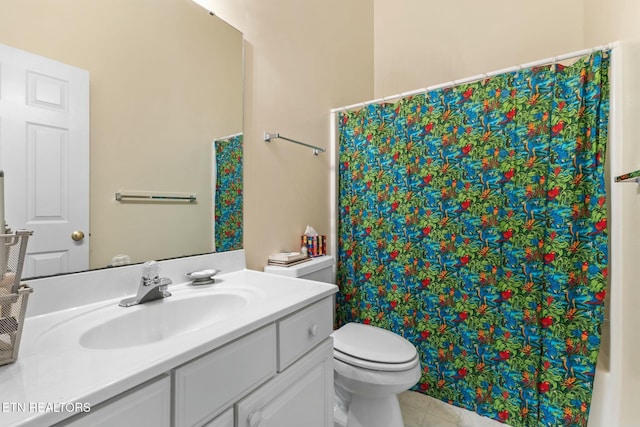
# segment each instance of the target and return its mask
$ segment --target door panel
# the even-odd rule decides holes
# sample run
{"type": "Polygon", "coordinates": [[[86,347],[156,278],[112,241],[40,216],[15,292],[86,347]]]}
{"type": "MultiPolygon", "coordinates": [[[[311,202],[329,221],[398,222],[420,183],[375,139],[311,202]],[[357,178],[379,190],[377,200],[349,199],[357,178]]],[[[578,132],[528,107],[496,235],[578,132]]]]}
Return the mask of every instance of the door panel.
{"type": "Polygon", "coordinates": [[[11,229],[26,229],[35,231],[29,241],[23,277],[30,277],[89,269],[89,72],[0,44],[0,167],[5,173],[5,219],[11,229]],[[82,231],[86,237],[79,241],[72,240],[71,235],[76,230],[82,231]]]}

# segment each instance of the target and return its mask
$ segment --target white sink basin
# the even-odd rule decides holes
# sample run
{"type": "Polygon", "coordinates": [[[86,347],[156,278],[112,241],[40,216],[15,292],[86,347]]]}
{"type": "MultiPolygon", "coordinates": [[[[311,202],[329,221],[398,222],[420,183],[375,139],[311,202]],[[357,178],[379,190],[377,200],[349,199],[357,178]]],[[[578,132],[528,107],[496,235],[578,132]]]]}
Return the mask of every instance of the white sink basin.
{"type": "Polygon", "coordinates": [[[117,307],[122,311],[120,315],[95,326],[82,333],[79,340],[82,347],[93,349],[114,349],[144,345],[203,328],[215,322],[228,318],[248,304],[248,300],[244,295],[232,293],[216,293],[195,296],[181,299],[170,297],[127,308],[117,307]]]}

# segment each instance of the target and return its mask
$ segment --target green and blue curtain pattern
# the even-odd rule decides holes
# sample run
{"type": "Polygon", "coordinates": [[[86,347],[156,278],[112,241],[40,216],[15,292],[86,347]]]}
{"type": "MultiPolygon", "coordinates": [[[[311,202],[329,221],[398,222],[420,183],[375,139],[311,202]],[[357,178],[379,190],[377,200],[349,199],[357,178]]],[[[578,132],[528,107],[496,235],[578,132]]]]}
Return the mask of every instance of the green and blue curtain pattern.
{"type": "Polygon", "coordinates": [[[234,136],[214,141],[214,152],[216,168],[216,179],[214,203],[214,235],[216,252],[241,249],[243,244],[243,143],[243,135],[239,134],[234,136]]]}
{"type": "Polygon", "coordinates": [[[359,110],[339,113],[338,285],[337,324],[353,321],[382,327],[404,336],[416,346],[421,356],[422,376],[415,390],[514,426],[586,426],[599,345],[607,280],[608,245],[604,170],[609,104],[609,51],[595,52],[567,66],[553,64],[502,74],[480,81],[404,98],[395,103],[371,104],[359,110]]]}

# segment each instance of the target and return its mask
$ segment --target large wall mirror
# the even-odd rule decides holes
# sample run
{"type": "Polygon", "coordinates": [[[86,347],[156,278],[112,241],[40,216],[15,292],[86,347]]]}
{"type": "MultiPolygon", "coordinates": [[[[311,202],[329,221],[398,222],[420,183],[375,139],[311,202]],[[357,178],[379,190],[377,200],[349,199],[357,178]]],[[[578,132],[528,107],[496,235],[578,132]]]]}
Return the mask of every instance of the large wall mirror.
{"type": "MultiPolygon", "coordinates": [[[[229,141],[242,142],[243,37],[241,33],[191,0],[0,0],[0,44],[86,70],[89,76],[89,230],[83,230],[85,237],[72,243],[73,247],[89,246],[87,268],[65,267],[65,261],[44,251],[39,254],[42,267],[23,274],[26,278],[111,266],[114,260],[138,263],[153,259],[164,259],[238,248],[215,243],[215,193],[223,178],[230,178],[235,200],[225,200],[225,204],[242,203],[241,176],[214,170],[216,150],[240,165],[243,160],[216,143],[229,141]],[[129,191],[135,194],[194,195],[197,201],[132,199],[118,201],[115,194],[129,191]]],[[[6,220],[10,228],[35,228],[10,216],[11,205],[27,185],[8,174],[4,177],[6,220]]],[[[37,231],[28,244],[38,248],[39,240],[52,237],[37,231]]],[[[0,106],[0,122],[6,122],[11,110],[0,106]]],[[[232,218],[234,226],[242,229],[242,213],[232,218]]],[[[40,174],[40,183],[59,177],[44,177],[40,174]]],[[[59,239],[78,238],[69,233],[59,239]]],[[[0,169],[4,151],[0,150],[0,169]]]]}

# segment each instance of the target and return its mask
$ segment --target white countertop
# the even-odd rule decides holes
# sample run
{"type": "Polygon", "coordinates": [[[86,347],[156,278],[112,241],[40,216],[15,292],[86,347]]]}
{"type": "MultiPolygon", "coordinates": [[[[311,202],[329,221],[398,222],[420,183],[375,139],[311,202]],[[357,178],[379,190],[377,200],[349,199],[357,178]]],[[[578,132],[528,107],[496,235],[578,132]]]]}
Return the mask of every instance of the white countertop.
{"type": "MultiPolygon", "coordinates": [[[[94,324],[100,323],[120,315],[128,310],[145,310],[145,305],[123,308],[118,306],[120,297],[26,318],[18,360],[14,363],[0,367],[0,426],[25,425],[39,426],[50,425],[74,414],[65,411],[45,410],[47,406],[77,402],[93,406],[235,339],[272,322],[277,319],[336,292],[337,286],[318,282],[283,277],[245,269],[239,271],[218,275],[215,285],[194,286],[187,284],[172,285],[169,289],[173,295],[165,300],[192,297],[195,293],[208,294],[218,292],[242,292],[247,296],[248,304],[234,315],[193,331],[148,344],[117,349],[91,349],[83,347],[79,340],[81,333],[94,324]]],[[[146,304],[163,304],[162,300],[146,304]]]]}

